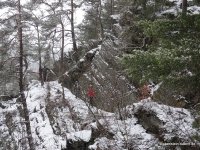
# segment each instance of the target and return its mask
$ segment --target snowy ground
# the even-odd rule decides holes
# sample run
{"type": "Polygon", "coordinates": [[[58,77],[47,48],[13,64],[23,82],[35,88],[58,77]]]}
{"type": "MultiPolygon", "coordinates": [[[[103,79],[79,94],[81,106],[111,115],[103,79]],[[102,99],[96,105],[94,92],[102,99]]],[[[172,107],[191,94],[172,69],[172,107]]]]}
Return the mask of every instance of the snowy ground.
{"type": "MultiPolygon", "coordinates": [[[[32,81],[26,94],[30,118],[33,137],[36,144],[36,150],[59,150],[65,146],[66,136],[68,139],[89,141],[91,137],[91,127],[96,127],[97,123],[94,120],[93,116],[88,108],[87,103],[74,96],[68,89],[64,88],[65,99],[62,98],[62,87],[57,81],[48,83],[46,83],[43,88],[38,81],[32,81]],[[83,127],[83,123],[88,125],[83,127]]],[[[192,126],[193,118],[188,110],[179,108],[175,108],[159,104],[146,100],[136,103],[123,109],[126,113],[125,117],[120,121],[118,114],[106,112],[93,107],[91,109],[99,120],[100,123],[110,132],[114,135],[112,138],[101,136],[94,140],[94,144],[89,146],[91,150],[98,147],[102,149],[119,150],[127,149],[131,147],[135,147],[135,149],[155,149],[155,147],[161,148],[159,140],[155,135],[148,133],[138,121],[134,114],[141,108],[155,113],[158,118],[164,122],[163,127],[165,131],[163,136],[166,141],[177,135],[181,139],[189,142],[191,137],[197,132],[192,126]]],[[[3,103],[6,107],[6,109],[0,109],[1,116],[0,117],[0,139],[7,138],[5,142],[11,143],[11,149],[15,146],[19,149],[23,146],[24,147],[22,140],[26,135],[22,117],[20,117],[20,108],[21,104],[16,101],[15,99],[3,103]]]]}
{"type": "MultiPolygon", "coordinates": [[[[181,14],[182,10],[181,8],[182,0],[168,0],[174,3],[175,5],[173,7],[167,8],[161,12],[156,14],[159,16],[167,14],[172,14],[176,16],[180,14],[181,14]]],[[[187,7],[187,11],[189,15],[191,15],[200,14],[200,7],[195,5],[194,4],[193,0],[188,0],[188,4],[189,6],[187,7]]]]}

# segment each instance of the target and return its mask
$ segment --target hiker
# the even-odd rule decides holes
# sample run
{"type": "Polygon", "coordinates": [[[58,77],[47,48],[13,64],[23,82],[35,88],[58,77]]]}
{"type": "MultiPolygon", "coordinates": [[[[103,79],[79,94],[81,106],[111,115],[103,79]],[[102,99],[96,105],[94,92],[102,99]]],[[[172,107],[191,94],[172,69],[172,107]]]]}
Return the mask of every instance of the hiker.
{"type": "Polygon", "coordinates": [[[139,100],[146,99],[150,97],[151,97],[151,90],[147,82],[145,84],[139,88],[139,100]]]}
{"type": "Polygon", "coordinates": [[[88,96],[90,101],[90,105],[94,105],[94,101],[93,103],[95,95],[95,94],[92,84],[90,84],[87,92],[87,96],[88,96]]]}

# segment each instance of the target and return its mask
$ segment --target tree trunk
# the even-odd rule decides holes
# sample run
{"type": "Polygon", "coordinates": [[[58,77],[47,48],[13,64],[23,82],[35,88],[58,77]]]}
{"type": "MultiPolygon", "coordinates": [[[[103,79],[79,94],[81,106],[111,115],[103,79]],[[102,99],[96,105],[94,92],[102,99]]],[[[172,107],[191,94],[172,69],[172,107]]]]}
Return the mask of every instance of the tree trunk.
{"type": "MultiPolygon", "coordinates": [[[[60,60],[59,70],[59,74],[60,76],[63,72],[64,68],[63,69],[64,65],[64,48],[65,40],[64,42],[65,38],[65,29],[64,24],[62,20],[62,15],[60,15],[60,23],[62,31],[61,32],[61,45],[60,60]]],[[[61,2],[61,9],[63,13],[63,0],[59,2],[61,2]]]]}
{"type": "Polygon", "coordinates": [[[34,144],[33,142],[33,138],[31,132],[31,128],[30,123],[29,114],[28,110],[25,96],[24,92],[24,88],[23,77],[24,76],[23,69],[23,61],[24,55],[23,46],[22,35],[22,31],[21,14],[21,7],[20,0],[18,0],[18,30],[19,49],[19,61],[20,65],[19,70],[19,82],[20,94],[22,101],[23,108],[24,112],[24,116],[26,128],[28,139],[30,150],[35,150],[34,144]]]}
{"type": "Polygon", "coordinates": [[[42,76],[42,67],[41,54],[41,49],[40,38],[38,25],[36,24],[37,35],[38,45],[38,52],[39,58],[38,56],[39,62],[39,79],[41,83],[42,86],[44,84],[42,76]]]}
{"type": "MultiPolygon", "coordinates": [[[[114,13],[114,0],[110,0],[110,15],[111,17],[114,13]]],[[[111,19],[110,28],[111,32],[113,29],[113,22],[114,24],[113,19],[111,19]]]]}
{"type": "Polygon", "coordinates": [[[61,53],[60,66],[60,76],[63,72],[63,68],[64,60],[64,44],[65,36],[64,32],[65,34],[64,29],[64,25],[61,19],[62,34],[61,48],[61,53]]]}
{"type": "MultiPolygon", "coordinates": [[[[146,10],[147,10],[147,0],[144,0],[142,2],[143,13],[144,13],[144,15],[146,17],[147,14],[146,14],[146,10]]],[[[155,4],[155,5],[157,5],[155,4]]],[[[157,7],[155,6],[155,7],[157,7]]],[[[155,8],[155,9],[157,9],[155,8]]]]}
{"type": "Polygon", "coordinates": [[[111,8],[110,13],[112,16],[114,12],[113,8],[114,10],[114,0],[110,0],[111,5],[110,9],[111,8]]]}
{"type": "Polygon", "coordinates": [[[182,16],[185,17],[186,17],[187,13],[187,0],[182,0],[182,16]]]}
{"type": "Polygon", "coordinates": [[[102,17],[102,5],[101,0],[99,0],[99,6],[98,17],[100,25],[101,39],[105,38],[104,37],[104,32],[103,25],[101,17],[102,17]]]}
{"type": "Polygon", "coordinates": [[[74,26],[74,5],[73,0],[71,0],[71,31],[73,46],[73,50],[77,53],[78,50],[77,47],[75,35],[74,26]]]}

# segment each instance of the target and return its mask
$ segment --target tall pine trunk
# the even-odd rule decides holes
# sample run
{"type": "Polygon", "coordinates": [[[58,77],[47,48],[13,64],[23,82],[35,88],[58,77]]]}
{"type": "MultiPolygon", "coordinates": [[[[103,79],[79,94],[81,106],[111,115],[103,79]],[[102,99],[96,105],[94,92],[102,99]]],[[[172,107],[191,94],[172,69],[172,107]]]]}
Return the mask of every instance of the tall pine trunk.
{"type": "MultiPolygon", "coordinates": [[[[64,52],[65,38],[65,31],[64,22],[62,20],[62,15],[60,15],[60,23],[62,31],[61,34],[61,47],[60,60],[60,64],[59,69],[60,67],[59,72],[60,76],[63,72],[64,70],[64,52]]],[[[61,9],[63,12],[63,0],[61,3],[61,9]]]]}
{"type": "Polygon", "coordinates": [[[63,73],[64,69],[64,44],[65,38],[65,34],[64,29],[65,31],[64,25],[61,19],[62,34],[61,48],[61,53],[60,66],[60,75],[63,73]]]}
{"type": "Polygon", "coordinates": [[[110,6],[111,4],[110,9],[110,15],[113,15],[114,13],[114,9],[113,11],[114,7],[114,0],[110,0],[110,6]]]}
{"type": "Polygon", "coordinates": [[[42,75],[42,67],[41,54],[41,46],[40,41],[39,28],[37,23],[36,25],[37,33],[38,47],[38,53],[39,57],[38,55],[39,59],[39,79],[41,83],[42,86],[44,83],[42,75]]]}
{"type": "Polygon", "coordinates": [[[99,12],[98,17],[100,25],[101,39],[105,38],[104,37],[104,29],[102,21],[102,4],[101,0],[99,0],[99,12]]]}
{"type": "Polygon", "coordinates": [[[182,0],[182,16],[185,17],[186,17],[187,13],[187,0],[182,0]]]}
{"type": "MultiPolygon", "coordinates": [[[[114,13],[114,0],[110,0],[110,15],[111,17],[114,13]]],[[[110,28],[111,32],[113,29],[113,23],[114,25],[113,19],[111,19],[110,28]]]]}
{"type": "Polygon", "coordinates": [[[19,65],[20,63],[19,70],[19,84],[20,94],[22,102],[24,112],[24,116],[26,128],[27,136],[29,144],[30,150],[35,150],[34,143],[33,144],[33,139],[31,131],[30,121],[29,116],[29,112],[27,106],[26,100],[24,92],[24,81],[23,64],[24,53],[23,49],[22,32],[21,14],[21,7],[20,0],[18,0],[18,30],[19,49],[19,65]]]}
{"type": "MultiPolygon", "coordinates": [[[[143,8],[143,12],[145,17],[147,16],[147,11],[146,11],[147,10],[147,0],[142,0],[142,8],[143,8]]],[[[156,4],[155,4],[156,5],[156,4]]],[[[156,7],[156,6],[155,7],[156,7]]]]}
{"type": "Polygon", "coordinates": [[[75,52],[75,57],[74,55],[75,59],[76,63],[78,60],[78,50],[76,40],[74,26],[74,5],[73,0],[71,0],[71,21],[70,19],[71,25],[71,32],[73,45],[73,49],[75,52]]]}

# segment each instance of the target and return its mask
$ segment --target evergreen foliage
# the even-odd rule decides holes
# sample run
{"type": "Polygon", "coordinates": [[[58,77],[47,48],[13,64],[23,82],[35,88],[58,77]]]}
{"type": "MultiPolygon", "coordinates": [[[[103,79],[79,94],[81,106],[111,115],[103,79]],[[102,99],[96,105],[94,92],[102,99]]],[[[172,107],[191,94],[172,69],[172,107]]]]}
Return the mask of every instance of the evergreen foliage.
{"type": "Polygon", "coordinates": [[[179,17],[173,20],[165,19],[161,19],[153,21],[140,21],[137,26],[141,27],[144,31],[145,35],[152,38],[153,42],[148,47],[148,51],[143,51],[135,49],[130,55],[125,55],[123,59],[123,63],[127,69],[129,76],[135,80],[141,82],[151,79],[156,82],[165,81],[171,85],[176,87],[177,89],[182,88],[182,90],[186,89],[188,90],[192,88],[193,92],[198,92],[200,88],[200,82],[199,78],[200,72],[199,68],[200,60],[200,49],[199,45],[200,39],[200,25],[199,27],[200,19],[200,15],[194,15],[192,16],[188,16],[184,18],[179,17]]]}

